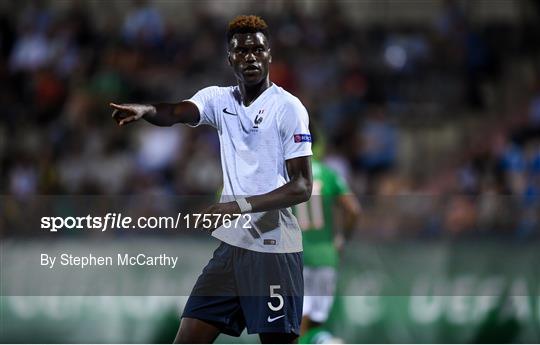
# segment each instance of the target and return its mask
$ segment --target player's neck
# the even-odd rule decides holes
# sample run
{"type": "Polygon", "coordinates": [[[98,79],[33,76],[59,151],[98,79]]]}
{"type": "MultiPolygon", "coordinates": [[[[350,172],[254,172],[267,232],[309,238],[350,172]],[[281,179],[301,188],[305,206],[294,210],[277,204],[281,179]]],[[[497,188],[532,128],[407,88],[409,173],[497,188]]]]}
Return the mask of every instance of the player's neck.
{"type": "Polygon", "coordinates": [[[251,86],[247,86],[241,83],[239,85],[240,92],[242,97],[242,102],[246,107],[252,104],[257,98],[261,94],[273,84],[269,79],[270,78],[265,78],[261,83],[251,86]]]}

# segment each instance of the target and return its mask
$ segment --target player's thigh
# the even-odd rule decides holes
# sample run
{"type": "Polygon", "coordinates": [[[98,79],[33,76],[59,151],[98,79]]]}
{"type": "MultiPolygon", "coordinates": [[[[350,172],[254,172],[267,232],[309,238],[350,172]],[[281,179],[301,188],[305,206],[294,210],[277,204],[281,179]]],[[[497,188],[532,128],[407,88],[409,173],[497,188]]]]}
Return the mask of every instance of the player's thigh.
{"type": "Polygon", "coordinates": [[[220,333],[219,329],[215,326],[207,322],[201,320],[190,318],[185,317],[181,319],[181,323],[174,342],[176,344],[184,344],[195,343],[200,344],[207,343],[213,343],[220,333]]]}
{"type": "Polygon", "coordinates": [[[273,253],[243,252],[238,267],[242,269],[236,271],[237,283],[240,293],[240,301],[243,313],[246,317],[246,325],[249,333],[281,333],[286,334],[290,333],[299,334],[301,319],[303,298],[302,253],[273,253]]]}
{"type": "Polygon", "coordinates": [[[220,332],[234,336],[239,336],[245,327],[245,322],[240,303],[237,293],[232,261],[233,255],[233,248],[229,245],[222,243],[215,252],[213,256],[197,280],[183,311],[182,318],[194,319],[203,321],[218,328],[220,332]]]}

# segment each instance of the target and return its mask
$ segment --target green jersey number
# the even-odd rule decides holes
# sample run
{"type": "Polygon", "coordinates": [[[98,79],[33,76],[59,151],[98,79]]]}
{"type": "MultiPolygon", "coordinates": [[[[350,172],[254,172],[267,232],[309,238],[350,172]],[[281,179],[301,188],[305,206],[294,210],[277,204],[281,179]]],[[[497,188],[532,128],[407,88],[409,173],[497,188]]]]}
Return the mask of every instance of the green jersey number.
{"type": "Polygon", "coordinates": [[[323,210],[322,197],[321,193],[322,185],[320,181],[313,181],[312,198],[306,202],[296,205],[296,216],[299,223],[300,228],[304,231],[313,230],[322,230],[324,227],[324,217],[323,210]]]}

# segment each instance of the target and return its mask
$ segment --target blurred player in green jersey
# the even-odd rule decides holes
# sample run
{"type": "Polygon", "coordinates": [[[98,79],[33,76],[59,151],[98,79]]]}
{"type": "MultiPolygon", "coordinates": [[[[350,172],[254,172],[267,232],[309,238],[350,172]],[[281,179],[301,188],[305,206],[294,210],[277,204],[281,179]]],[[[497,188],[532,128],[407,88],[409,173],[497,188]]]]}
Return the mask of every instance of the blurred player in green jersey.
{"type": "Polygon", "coordinates": [[[327,319],[333,303],[337,279],[336,272],[339,261],[339,254],[345,241],[351,233],[360,213],[360,205],[355,195],[351,193],[346,181],[332,169],[320,161],[324,154],[324,140],[312,129],[314,159],[312,161],[313,185],[312,196],[310,200],[295,207],[295,214],[303,234],[304,264],[304,301],[300,343],[323,343],[340,342],[321,327],[327,319]],[[337,218],[341,221],[339,225],[344,231],[335,231],[337,218]]]}

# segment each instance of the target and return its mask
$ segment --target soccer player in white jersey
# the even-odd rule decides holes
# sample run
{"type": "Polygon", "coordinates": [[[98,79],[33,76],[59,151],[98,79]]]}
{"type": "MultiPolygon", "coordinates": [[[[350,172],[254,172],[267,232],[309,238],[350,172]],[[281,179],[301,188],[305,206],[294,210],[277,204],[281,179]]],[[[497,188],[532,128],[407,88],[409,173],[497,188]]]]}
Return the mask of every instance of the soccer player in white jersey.
{"type": "Polygon", "coordinates": [[[169,126],[181,122],[190,126],[209,125],[215,128],[219,135],[224,184],[220,202],[209,207],[204,213],[228,215],[242,214],[242,221],[224,224],[211,233],[222,242],[198,279],[187,302],[175,343],[212,343],[220,333],[239,336],[245,327],[249,333],[258,333],[262,343],[290,343],[296,341],[300,330],[303,294],[302,261],[302,236],[297,222],[289,207],[309,200],[312,191],[311,154],[311,138],[307,111],[298,99],[269,80],[269,66],[271,60],[268,27],[262,18],[250,15],[237,17],[229,23],[227,33],[228,61],[238,82],[237,86],[223,87],[212,86],[202,89],[191,98],[174,104],[110,104],[114,108],[113,117],[120,126],[142,119],[159,126],[169,126]]]}

